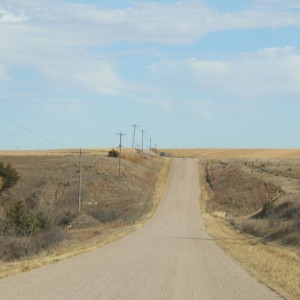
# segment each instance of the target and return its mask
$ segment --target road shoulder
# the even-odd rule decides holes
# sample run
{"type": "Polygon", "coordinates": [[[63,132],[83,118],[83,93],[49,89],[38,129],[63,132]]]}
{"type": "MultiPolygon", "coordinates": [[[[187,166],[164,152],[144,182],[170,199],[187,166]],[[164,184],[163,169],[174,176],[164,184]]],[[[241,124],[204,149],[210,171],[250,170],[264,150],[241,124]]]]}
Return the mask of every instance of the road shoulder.
{"type": "Polygon", "coordinates": [[[213,216],[206,211],[207,191],[207,187],[205,179],[205,165],[200,162],[200,185],[201,189],[200,204],[200,212],[206,226],[208,233],[215,238],[218,244],[250,273],[259,280],[284,297],[288,299],[300,299],[300,286],[299,282],[300,274],[300,258],[297,253],[281,247],[269,244],[264,244],[260,242],[259,238],[255,238],[238,232],[227,226],[224,219],[213,216]]]}

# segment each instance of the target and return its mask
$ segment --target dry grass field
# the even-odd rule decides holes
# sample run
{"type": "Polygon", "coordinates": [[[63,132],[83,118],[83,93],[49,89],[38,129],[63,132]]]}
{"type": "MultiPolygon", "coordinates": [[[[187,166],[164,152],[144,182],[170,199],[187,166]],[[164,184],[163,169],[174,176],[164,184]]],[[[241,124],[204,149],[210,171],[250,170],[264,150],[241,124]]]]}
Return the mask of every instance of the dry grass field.
{"type": "Polygon", "coordinates": [[[160,151],[164,152],[169,155],[175,157],[196,157],[208,159],[216,159],[233,158],[256,159],[262,159],[281,158],[300,159],[300,149],[161,149],[160,151]]]}
{"type": "Polygon", "coordinates": [[[200,158],[201,204],[201,212],[208,230],[221,246],[256,277],[288,299],[300,299],[300,163],[298,150],[228,150],[228,154],[223,150],[205,151],[189,150],[185,154],[178,150],[171,155],[185,156],[194,155],[200,158]]]}
{"type": "Polygon", "coordinates": [[[167,156],[176,157],[198,157],[200,162],[200,173],[201,195],[200,204],[201,212],[208,230],[223,249],[231,255],[259,280],[263,282],[281,294],[287,299],[300,299],[300,149],[161,149],[167,156]]]}
{"type": "MultiPolygon", "coordinates": [[[[3,156],[20,156],[24,157],[29,156],[78,156],[80,151],[80,149],[53,149],[49,150],[0,150],[0,155],[3,156]]],[[[92,155],[99,156],[103,156],[105,157],[110,149],[103,148],[99,149],[88,148],[88,149],[81,150],[85,152],[85,156],[92,155]]],[[[125,152],[129,153],[131,150],[126,149],[125,152]]]]}
{"type": "MultiPolygon", "coordinates": [[[[121,168],[121,179],[118,175],[118,159],[106,157],[109,149],[84,149],[82,164],[82,212],[78,214],[78,183],[79,149],[66,149],[68,150],[0,152],[0,161],[11,163],[21,175],[21,180],[16,186],[0,194],[0,221],[11,202],[22,200],[30,211],[45,213],[56,226],[45,235],[41,233],[36,237],[11,237],[6,240],[1,235],[0,250],[2,257],[0,272],[0,278],[69,257],[96,248],[121,237],[140,226],[152,216],[163,194],[170,160],[148,155],[139,156],[131,153],[131,150],[124,150],[121,168]],[[53,243],[47,251],[43,250],[43,244],[47,241],[53,243]],[[27,257],[15,263],[15,259],[25,257],[27,257]]],[[[198,157],[200,165],[201,203],[201,212],[209,232],[221,246],[256,277],[288,299],[300,299],[300,150],[292,149],[160,149],[157,154],[163,153],[171,157],[198,157]]]]}
{"type": "Polygon", "coordinates": [[[123,150],[121,164],[121,174],[119,178],[119,159],[106,157],[109,149],[83,149],[82,164],[81,170],[82,176],[81,213],[78,212],[79,172],[79,150],[73,150],[0,152],[0,161],[11,164],[18,172],[20,176],[19,182],[13,187],[0,193],[0,259],[1,263],[0,278],[20,271],[24,271],[86,251],[103,245],[126,234],[135,229],[151,215],[156,207],[163,192],[168,171],[169,161],[155,156],[131,154],[131,150],[123,150]],[[41,215],[47,218],[49,225],[46,230],[31,234],[22,235],[15,232],[8,232],[3,230],[7,217],[6,211],[14,204],[22,201],[21,214],[17,215],[30,220],[35,216],[41,215]]]}

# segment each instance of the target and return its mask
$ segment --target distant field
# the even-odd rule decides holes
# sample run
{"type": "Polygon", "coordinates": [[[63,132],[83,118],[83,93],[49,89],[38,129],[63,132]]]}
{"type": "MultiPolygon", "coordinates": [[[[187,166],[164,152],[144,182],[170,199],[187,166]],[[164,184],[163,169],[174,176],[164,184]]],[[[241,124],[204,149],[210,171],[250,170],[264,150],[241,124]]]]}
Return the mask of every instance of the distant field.
{"type": "MultiPolygon", "coordinates": [[[[196,149],[186,148],[180,149],[159,149],[155,152],[164,152],[170,156],[179,157],[188,157],[211,158],[245,158],[251,159],[255,158],[259,159],[270,158],[285,158],[296,159],[300,158],[300,149],[228,149],[210,149],[200,148],[196,149]]],[[[53,150],[0,150],[0,155],[7,156],[7,155],[18,156],[29,156],[70,155],[78,155],[80,150],[81,149],[55,149],[53,150]]],[[[106,156],[110,149],[106,148],[90,148],[88,149],[82,149],[85,155],[93,155],[106,156]]],[[[131,153],[131,149],[123,149],[122,152],[125,153],[131,153]]]]}
{"type": "Polygon", "coordinates": [[[248,159],[259,158],[291,158],[295,159],[300,158],[300,149],[160,149],[161,152],[164,152],[172,156],[187,157],[213,158],[244,158],[248,159]]]}
{"type": "MultiPolygon", "coordinates": [[[[80,149],[54,149],[52,150],[0,150],[0,156],[58,156],[63,155],[61,156],[70,155],[79,155],[80,149]]],[[[85,155],[92,155],[107,156],[108,150],[110,149],[104,148],[98,149],[94,149],[88,148],[90,149],[82,149],[85,155]]]]}

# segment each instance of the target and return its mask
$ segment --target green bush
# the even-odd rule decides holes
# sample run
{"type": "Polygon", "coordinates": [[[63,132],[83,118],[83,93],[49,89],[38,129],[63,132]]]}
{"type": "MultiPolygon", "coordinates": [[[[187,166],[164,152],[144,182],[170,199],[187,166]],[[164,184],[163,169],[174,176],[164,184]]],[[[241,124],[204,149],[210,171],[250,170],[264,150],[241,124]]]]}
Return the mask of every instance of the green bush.
{"type": "Polygon", "coordinates": [[[116,158],[119,157],[119,152],[117,150],[113,149],[108,152],[108,157],[112,157],[116,158]]]}
{"type": "Polygon", "coordinates": [[[264,217],[269,215],[274,207],[274,203],[270,201],[265,201],[263,204],[262,212],[262,216],[264,217]]]}
{"type": "Polygon", "coordinates": [[[3,162],[0,162],[0,191],[3,190],[7,189],[11,187],[17,183],[20,178],[15,168],[12,167],[10,163],[9,162],[6,166],[3,162]]]}
{"type": "Polygon", "coordinates": [[[41,231],[48,229],[50,225],[50,221],[48,217],[44,213],[40,212],[36,214],[33,214],[28,211],[22,201],[19,201],[14,203],[8,208],[5,211],[4,228],[4,232],[12,235],[21,236],[31,236],[41,231]]]}

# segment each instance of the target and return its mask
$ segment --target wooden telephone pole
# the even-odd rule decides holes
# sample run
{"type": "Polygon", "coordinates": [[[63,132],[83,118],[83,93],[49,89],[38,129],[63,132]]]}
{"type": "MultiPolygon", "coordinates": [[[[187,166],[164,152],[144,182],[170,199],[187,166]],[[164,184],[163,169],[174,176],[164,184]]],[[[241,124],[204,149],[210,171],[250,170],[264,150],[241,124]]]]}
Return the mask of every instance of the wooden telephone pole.
{"type": "Polygon", "coordinates": [[[78,211],[80,214],[81,210],[81,195],[82,191],[81,193],[82,177],[81,171],[82,159],[82,149],[80,149],[79,160],[79,183],[78,200],[78,211]]]}
{"type": "Polygon", "coordinates": [[[136,124],[130,126],[134,127],[133,135],[132,146],[132,154],[133,152],[134,146],[135,134],[136,128],[140,126],[136,124]]]}
{"type": "Polygon", "coordinates": [[[118,133],[115,134],[120,136],[119,152],[119,178],[121,175],[121,158],[122,142],[122,137],[126,135],[127,134],[123,134],[122,132],[118,133]]]}
{"type": "Polygon", "coordinates": [[[144,134],[145,130],[141,130],[142,134],[142,152],[143,154],[144,142],[144,134]]]}

